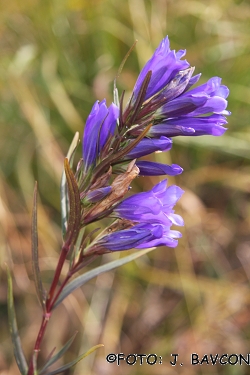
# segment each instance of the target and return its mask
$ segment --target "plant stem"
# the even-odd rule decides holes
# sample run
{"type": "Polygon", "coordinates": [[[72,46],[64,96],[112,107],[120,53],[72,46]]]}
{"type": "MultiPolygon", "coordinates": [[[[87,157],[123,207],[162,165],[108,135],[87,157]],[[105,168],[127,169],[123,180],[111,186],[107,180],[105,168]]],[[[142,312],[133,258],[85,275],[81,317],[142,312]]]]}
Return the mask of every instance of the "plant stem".
{"type": "Polygon", "coordinates": [[[45,309],[40,327],[34,347],[32,358],[31,358],[27,375],[34,375],[35,368],[34,367],[34,358],[36,355],[36,361],[40,350],[40,346],[46,330],[47,325],[51,316],[52,312],[51,312],[54,304],[60,293],[67,282],[72,275],[73,274],[69,271],[55,298],[53,299],[55,291],[59,281],[64,263],[69,250],[69,246],[66,242],[62,248],[58,263],[55,271],[53,280],[46,300],[45,309]]]}
{"type": "Polygon", "coordinates": [[[58,284],[62,269],[63,266],[67,256],[69,249],[69,247],[65,244],[62,248],[62,249],[57,266],[55,271],[54,276],[48,295],[46,303],[46,311],[49,312],[51,308],[51,302],[53,298],[55,290],[58,284]]]}
{"type": "Polygon", "coordinates": [[[37,358],[40,351],[41,342],[42,342],[46,329],[48,323],[52,314],[53,307],[55,303],[60,295],[63,289],[74,273],[78,271],[79,267],[81,268],[87,265],[97,258],[97,254],[91,257],[86,259],[85,260],[81,258],[68,272],[65,278],[62,283],[59,287],[56,293],[56,290],[61,274],[62,269],[64,264],[69,250],[69,245],[68,247],[66,242],[62,248],[58,263],[55,271],[53,280],[46,300],[45,309],[40,327],[34,347],[33,352],[32,358],[31,358],[27,375],[34,375],[36,369],[34,367],[34,362],[36,365],[37,358]]]}
{"type": "Polygon", "coordinates": [[[42,341],[47,325],[50,318],[50,314],[46,313],[44,313],[42,321],[35,344],[32,357],[30,361],[29,367],[27,375],[34,375],[35,368],[34,367],[34,363],[33,361],[35,355],[37,357],[40,350],[41,341],[42,341]]]}

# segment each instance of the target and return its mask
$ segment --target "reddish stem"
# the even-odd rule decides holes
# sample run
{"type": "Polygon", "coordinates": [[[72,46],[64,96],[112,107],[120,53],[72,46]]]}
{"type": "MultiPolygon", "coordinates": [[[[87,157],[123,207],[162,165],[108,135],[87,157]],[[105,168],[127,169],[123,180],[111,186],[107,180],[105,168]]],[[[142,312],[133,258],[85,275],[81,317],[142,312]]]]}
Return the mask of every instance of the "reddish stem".
{"type": "Polygon", "coordinates": [[[27,375],[33,375],[34,373],[34,366],[33,359],[35,355],[37,357],[40,350],[41,341],[42,341],[50,316],[51,315],[46,313],[43,315],[43,319],[40,328],[35,344],[33,352],[33,355],[30,361],[30,363],[27,375]]]}
{"type": "Polygon", "coordinates": [[[52,301],[55,290],[58,284],[58,283],[65,260],[69,250],[69,247],[65,244],[62,249],[54,276],[50,289],[48,295],[46,303],[46,311],[48,311],[49,313],[51,306],[51,301],[52,301]]]}
{"type": "Polygon", "coordinates": [[[42,340],[44,336],[47,325],[51,315],[51,311],[55,302],[63,288],[71,276],[72,274],[69,272],[59,290],[59,293],[56,294],[56,298],[53,299],[54,294],[60,278],[61,272],[69,250],[69,246],[68,246],[67,241],[62,248],[58,263],[55,271],[54,276],[46,301],[45,310],[39,332],[34,346],[32,358],[31,358],[27,375],[34,375],[34,356],[38,357],[38,353],[39,353],[42,340]]]}
{"type": "Polygon", "coordinates": [[[64,280],[55,294],[56,288],[58,284],[61,273],[62,268],[64,264],[69,248],[66,243],[63,247],[61,252],[54,276],[48,295],[46,302],[45,310],[40,328],[34,347],[33,351],[33,355],[30,362],[28,371],[27,375],[34,375],[35,368],[34,367],[34,357],[35,359],[35,364],[40,350],[41,343],[43,339],[47,325],[51,316],[53,307],[65,286],[74,273],[78,271],[79,265],[84,266],[88,264],[96,258],[96,255],[85,261],[81,258],[69,271],[64,280]]]}

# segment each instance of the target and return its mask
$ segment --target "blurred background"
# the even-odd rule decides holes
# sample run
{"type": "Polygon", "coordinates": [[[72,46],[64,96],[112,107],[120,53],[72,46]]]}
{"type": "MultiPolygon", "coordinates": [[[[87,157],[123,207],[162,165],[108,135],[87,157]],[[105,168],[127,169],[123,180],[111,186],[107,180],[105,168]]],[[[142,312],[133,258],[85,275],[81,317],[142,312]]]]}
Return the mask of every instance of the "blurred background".
{"type": "MultiPolygon", "coordinates": [[[[59,188],[64,158],[76,130],[82,135],[84,123],[95,100],[105,98],[111,104],[113,81],[121,61],[136,39],[138,43],[127,61],[118,81],[118,87],[129,96],[140,70],[164,36],[169,35],[172,49],[187,49],[187,59],[196,69],[196,73],[202,72],[201,84],[213,76],[219,76],[230,89],[229,110],[233,112],[229,119],[228,132],[222,137],[176,137],[171,152],[153,155],[155,161],[180,164],[184,169],[183,175],[168,179],[171,184],[176,183],[186,191],[175,211],[184,217],[183,237],[176,249],[160,248],[117,270],[101,275],[70,296],[55,312],[45,337],[41,358],[45,358],[55,345],[59,350],[77,329],[78,334],[64,361],[69,361],[99,342],[106,345],[79,363],[70,373],[75,375],[152,374],[220,374],[250,374],[249,365],[213,365],[194,366],[190,365],[190,353],[198,353],[201,360],[203,354],[248,353],[250,345],[250,151],[249,109],[250,99],[250,2],[241,0],[129,0],[125,1],[109,0],[0,0],[0,9],[0,268],[0,375],[16,375],[18,371],[14,361],[7,320],[7,288],[5,262],[10,265],[13,276],[15,304],[20,334],[25,355],[29,357],[40,325],[41,313],[35,291],[31,267],[30,230],[33,188],[36,179],[39,187],[38,218],[40,262],[44,283],[48,287],[61,245],[59,188]],[[155,353],[162,358],[162,364],[148,365],[107,364],[105,358],[107,353],[155,353]],[[171,353],[178,353],[183,365],[170,366],[171,353]]],[[[162,179],[157,177],[137,179],[133,191],[147,190],[162,179]]],[[[98,262],[107,262],[118,256],[111,254],[98,262]]]]}

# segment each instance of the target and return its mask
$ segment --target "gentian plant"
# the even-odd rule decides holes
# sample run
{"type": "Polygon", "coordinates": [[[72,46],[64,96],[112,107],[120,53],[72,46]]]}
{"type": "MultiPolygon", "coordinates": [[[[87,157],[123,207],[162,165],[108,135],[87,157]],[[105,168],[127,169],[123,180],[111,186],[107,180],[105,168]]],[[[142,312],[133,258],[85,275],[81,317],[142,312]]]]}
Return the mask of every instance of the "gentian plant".
{"type": "Polygon", "coordinates": [[[51,351],[46,363],[40,363],[39,358],[41,344],[51,316],[54,310],[69,294],[95,276],[126,263],[159,246],[176,247],[181,236],[179,231],[171,229],[173,225],[183,226],[182,216],[175,214],[174,206],[184,192],[179,186],[168,186],[166,177],[148,192],[143,192],[126,197],[132,182],[138,176],[173,176],[182,173],[182,168],[177,164],[168,165],[139,159],[156,151],[167,151],[171,149],[173,137],[178,136],[222,135],[226,130],[224,126],[227,122],[225,116],[231,114],[226,110],[227,106],[228,87],[221,85],[221,79],[215,76],[203,84],[194,86],[199,80],[201,74],[193,75],[195,69],[183,58],[185,50],[176,51],[170,49],[168,37],[166,37],[143,68],[136,82],[129,103],[124,105],[124,92],[118,101],[117,87],[114,87],[114,102],[108,107],[105,100],[95,103],[87,119],[83,135],[82,156],[74,171],[73,162],[79,138],[78,132],[72,143],[65,162],[61,188],[63,242],[56,269],[48,292],[44,288],[39,268],[38,255],[37,215],[36,201],[37,189],[35,187],[32,221],[32,252],[34,279],[37,293],[42,309],[42,319],[31,357],[27,362],[22,350],[17,328],[13,301],[11,277],[9,272],[9,318],[15,357],[21,374],[25,375],[44,374],[57,374],[65,371],[98,347],[98,345],[73,361],[51,372],[50,366],[62,357],[73,341],[73,336],[56,355],[51,351]],[[83,273],[79,276],[78,272],[104,253],[134,249],[138,249],[130,255],[83,273]],[[98,222],[105,218],[110,218],[110,225],[102,231],[97,229],[101,226],[98,222]],[[85,229],[90,223],[96,223],[96,230],[89,233],[85,229]],[[67,275],[63,277],[61,271],[66,261],[69,265],[67,275]]]}

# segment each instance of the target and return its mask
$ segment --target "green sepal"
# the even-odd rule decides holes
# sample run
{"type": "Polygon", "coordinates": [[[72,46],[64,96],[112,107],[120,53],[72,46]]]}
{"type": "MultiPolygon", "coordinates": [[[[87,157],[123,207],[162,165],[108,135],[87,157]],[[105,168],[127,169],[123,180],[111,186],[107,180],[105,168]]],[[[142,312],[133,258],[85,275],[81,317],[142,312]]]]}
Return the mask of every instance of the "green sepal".
{"type": "Polygon", "coordinates": [[[128,160],[123,162],[122,163],[116,164],[112,167],[112,173],[115,174],[122,174],[127,172],[128,166],[131,161],[132,160],[128,160]]]}
{"type": "MultiPolygon", "coordinates": [[[[63,171],[60,188],[61,198],[61,221],[63,237],[65,236],[69,214],[69,203],[67,186],[67,182],[66,178],[65,171],[63,171]]],[[[76,132],[76,133],[72,141],[66,157],[69,161],[71,167],[72,166],[76,149],[79,143],[79,132],[76,132]]]]}
{"type": "Polygon", "coordinates": [[[33,201],[32,220],[31,230],[32,246],[32,266],[36,291],[39,301],[43,309],[44,309],[46,296],[46,292],[44,288],[43,288],[40,271],[39,265],[38,248],[38,241],[37,220],[37,181],[35,184],[33,201]]]}
{"type": "Polygon", "coordinates": [[[137,251],[134,253],[127,256],[108,263],[104,265],[98,267],[83,274],[83,275],[79,276],[72,281],[67,285],[65,286],[57,300],[53,306],[53,308],[57,307],[65,298],[75,290],[80,287],[93,278],[103,273],[126,264],[127,263],[134,260],[151,251],[156,248],[148,248],[150,249],[141,250],[137,251]]]}
{"type": "Polygon", "coordinates": [[[53,371],[48,373],[47,375],[54,375],[56,374],[61,373],[72,367],[82,360],[82,359],[86,357],[97,349],[104,346],[103,344],[98,344],[90,349],[85,353],[81,355],[71,362],[53,371]]]}
{"type": "Polygon", "coordinates": [[[12,284],[12,280],[9,268],[7,266],[8,286],[8,315],[9,325],[13,346],[14,350],[14,354],[17,365],[22,375],[26,375],[28,370],[28,366],[23,352],[17,326],[15,310],[14,306],[13,289],[12,284]]]}
{"type": "Polygon", "coordinates": [[[55,363],[58,359],[60,359],[69,348],[73,342],[77,334],[77,332],[75,332],[75,333],[67,342],[62,348],[59,352],[49,359],[48,361],[40,371],[39,369],[39,375],[41,375],[46,371],[48,367],[55,363]]]}

